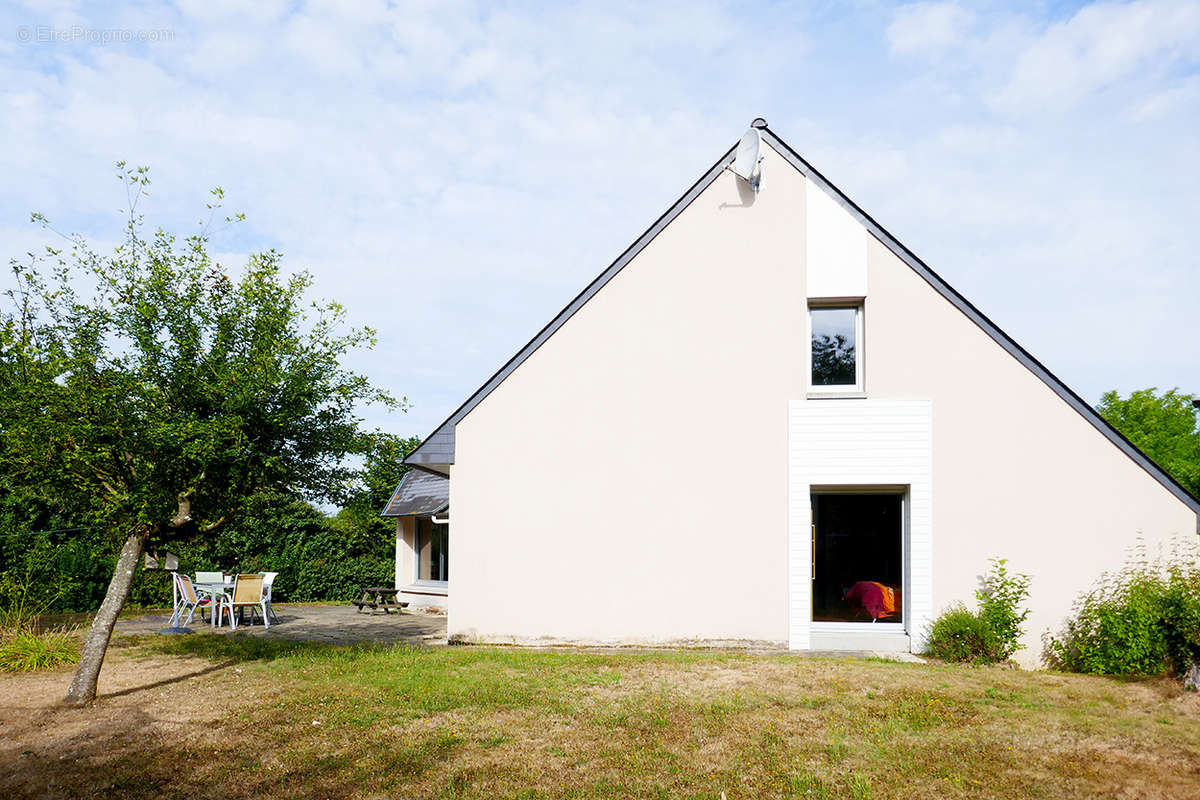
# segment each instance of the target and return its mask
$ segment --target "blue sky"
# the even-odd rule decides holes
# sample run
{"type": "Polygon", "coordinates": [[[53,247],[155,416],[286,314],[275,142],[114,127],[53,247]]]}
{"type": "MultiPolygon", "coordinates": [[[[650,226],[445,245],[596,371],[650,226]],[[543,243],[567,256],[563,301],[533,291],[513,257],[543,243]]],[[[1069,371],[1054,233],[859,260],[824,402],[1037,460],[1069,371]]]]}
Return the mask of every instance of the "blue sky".
{"type": "Polygon", "coordinates": [[[634,239],[761,115],[787,141],[1085,398],[1150,386],[1200,391],[1200,2],[1060,3],[830,3],[603,2],[594,4],[301,2],[244,4],[191,0],[175,4],[18,3],[0,6],[0,235],[6,259],[45,243],[44,233],[27,222],[32,210],[101,244],[119,235],[122,196],[111,166],[120,159],[153,167],[148,221],[181,231],[192,230],[214,185],[227,190],[226,209],[246,212],[248,224],[217,234],[212,247],[232,266],[254,249],[276,247],[290,267],[314,273],[317,293],[344,302],[355,321],[378,328],[379,347],[351,364],[414,404],[406,415],[366,411],[369,423],[403,435],[428,433],[634,239]]]}

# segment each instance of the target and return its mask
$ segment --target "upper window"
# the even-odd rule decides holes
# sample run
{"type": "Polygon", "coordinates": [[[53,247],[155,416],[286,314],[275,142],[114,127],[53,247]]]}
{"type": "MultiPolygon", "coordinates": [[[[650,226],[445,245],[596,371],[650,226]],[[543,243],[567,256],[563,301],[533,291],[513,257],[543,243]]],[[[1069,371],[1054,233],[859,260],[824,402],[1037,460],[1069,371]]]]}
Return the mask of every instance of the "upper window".
{"type": "Polygon", "coordinates": [[[831,305],[811,307],[809,311],[811,336],[811,386],[814,391],[861,391],[863,387],[862,355],[860,344],[862,340],[862,305],[831,305]]]}

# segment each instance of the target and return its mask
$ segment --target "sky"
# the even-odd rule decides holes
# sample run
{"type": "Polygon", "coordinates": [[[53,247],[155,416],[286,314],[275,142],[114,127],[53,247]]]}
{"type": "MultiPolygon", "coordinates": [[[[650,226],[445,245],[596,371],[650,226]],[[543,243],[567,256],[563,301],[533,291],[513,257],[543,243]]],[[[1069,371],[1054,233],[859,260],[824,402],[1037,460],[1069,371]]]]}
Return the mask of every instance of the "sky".
{"type": "Polygon", "coordinates": [[[275,247],[289,268],[313,273],[316,294],[343,302],[353,322],[377,329],[378,347],[347,362],[413,405],[406,414],[365,408],[366,424],[403,435],[427,435],[674,202],[758,117],[1085,399],[1152,386],[1200,391],[1200,1],[1095,3],[667,2],[608,0],[599,3],[309,2],[174,2],[0,4],[0,253],[7,261],[48,243],[31,211],[102,246],[119,238],[124,194],[114,177],[117,160],[152,167],[147,223],[185,234],[196,230],[213,186],[226,190],[225,211],[246,213],[247,223],[215,232],[210,247],[234,269],[253,251],[275,247]]]}

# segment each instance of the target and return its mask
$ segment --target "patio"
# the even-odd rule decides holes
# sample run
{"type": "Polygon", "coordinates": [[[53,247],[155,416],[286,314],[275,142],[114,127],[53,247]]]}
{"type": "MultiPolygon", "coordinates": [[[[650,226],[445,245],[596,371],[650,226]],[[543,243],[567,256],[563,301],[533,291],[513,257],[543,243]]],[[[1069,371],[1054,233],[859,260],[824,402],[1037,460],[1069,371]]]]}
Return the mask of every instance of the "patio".
{"type": "MultiPolygon", "coordinates": [[[[438,645],[446,643],[446,616],[407,611],[401,614],[362,614],[350,605],[326,605],[276,604],[275,609],[279,619],[266,629],[259,623],[239,626],[235,632],[228,626],[214,628],[196,616],[189,627],[196,632],[279,637],[296,641],[317,642],[342,645],[362,642],[377,643],[402,643],[418,645],[438,645]]],[[[168,610],[119,620],[116,626],[117,634],[143,634],[154,633],[168,626],[171,614],[168,610]]]]}

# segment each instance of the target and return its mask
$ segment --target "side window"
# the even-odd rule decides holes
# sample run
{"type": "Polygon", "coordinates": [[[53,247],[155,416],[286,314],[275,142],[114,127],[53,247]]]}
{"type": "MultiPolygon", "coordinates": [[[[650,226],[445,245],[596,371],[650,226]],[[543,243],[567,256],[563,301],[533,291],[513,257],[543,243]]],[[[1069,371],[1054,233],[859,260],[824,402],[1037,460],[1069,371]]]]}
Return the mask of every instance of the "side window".
{"type": "Polygon", "coordinates": [[[448,582],[448,525],[436,523],[427,518],[417,518],[415,552],[416,560],[416,582],[448,582]]]}

